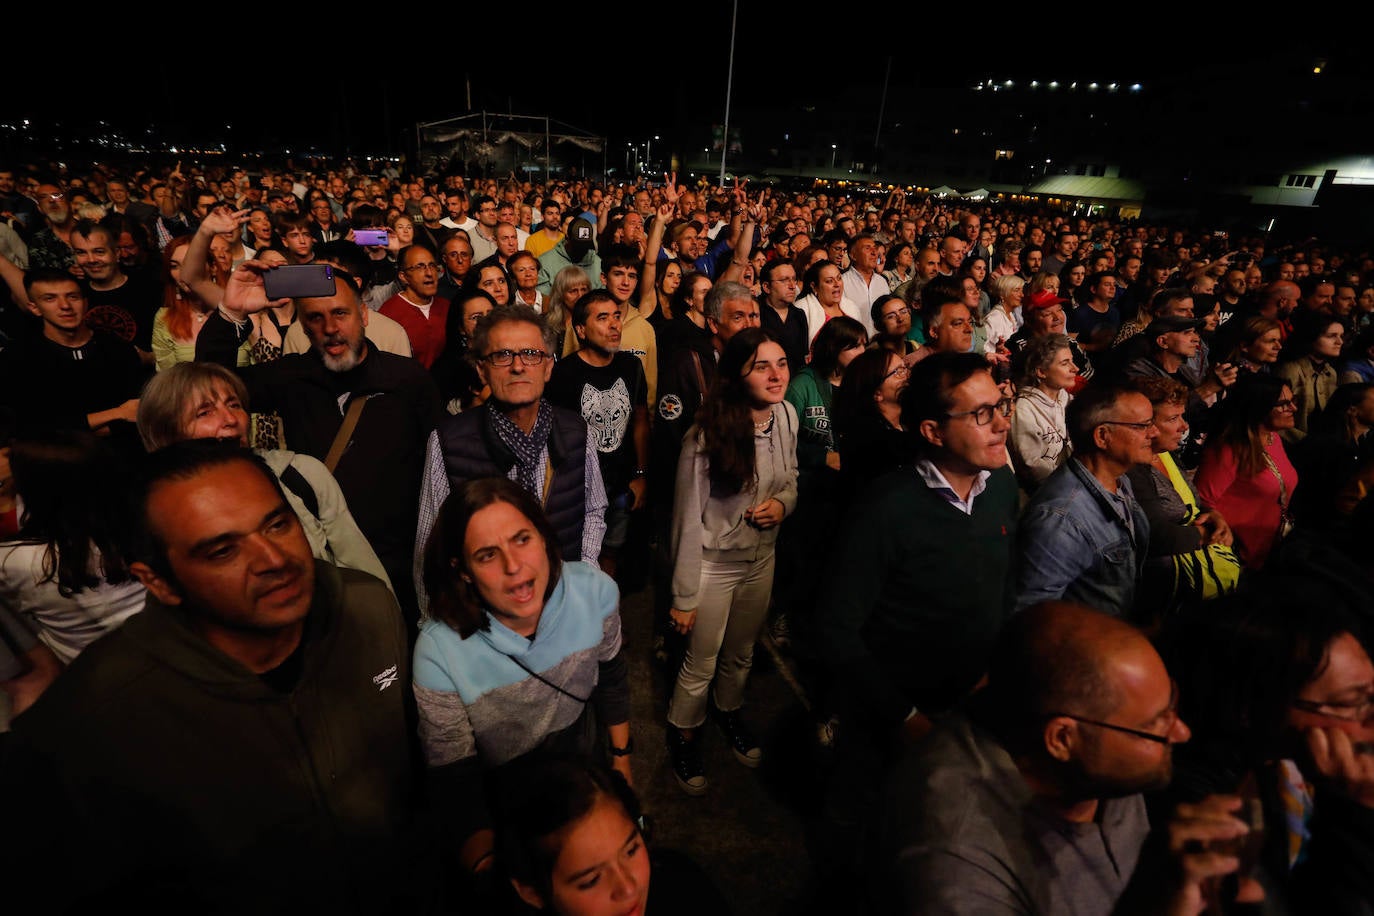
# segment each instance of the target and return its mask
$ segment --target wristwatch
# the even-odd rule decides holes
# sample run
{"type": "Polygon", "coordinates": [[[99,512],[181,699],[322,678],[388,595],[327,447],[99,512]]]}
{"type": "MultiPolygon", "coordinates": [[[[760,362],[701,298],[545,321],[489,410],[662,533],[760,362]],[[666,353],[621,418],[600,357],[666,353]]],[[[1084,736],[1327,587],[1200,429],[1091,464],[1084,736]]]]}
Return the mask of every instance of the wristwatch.
{"type": "Polygon", "coordinates": [[[633,737],[631,737],[624,748],[619,748],[613,745],[609,745],[609,752],[612,757],[624,757],[632,754],[634,749],[634,744],[633,737]]]}

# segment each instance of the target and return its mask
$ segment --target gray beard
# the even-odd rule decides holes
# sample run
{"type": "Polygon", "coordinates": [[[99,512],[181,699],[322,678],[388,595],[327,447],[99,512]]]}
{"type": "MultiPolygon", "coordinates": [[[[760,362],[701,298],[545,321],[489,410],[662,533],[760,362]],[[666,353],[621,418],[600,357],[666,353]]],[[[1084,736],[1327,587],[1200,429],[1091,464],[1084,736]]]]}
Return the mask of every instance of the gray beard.
{"type": "Polygon", "coordinates": [[[323,362],[327,369],[332,372],[348,372],[355,368],[361,363],[364,343],[361,339],[357,346],[351,348],[338,357],[330,356],[323,348],[328,341],[322,341],[319,345],[319,352],[323,362]]]}

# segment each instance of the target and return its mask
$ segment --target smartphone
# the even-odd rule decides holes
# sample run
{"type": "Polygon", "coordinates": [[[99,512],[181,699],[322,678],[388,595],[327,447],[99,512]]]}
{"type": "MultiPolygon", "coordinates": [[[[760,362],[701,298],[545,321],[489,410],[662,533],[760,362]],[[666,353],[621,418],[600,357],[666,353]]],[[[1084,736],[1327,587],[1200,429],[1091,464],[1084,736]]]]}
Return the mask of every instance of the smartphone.
{"type": "Polygon", "coordinates": [[[386,246],[389,242],[389,232],[385,229],[354,229],[354,241],[361,246],[386,246]]]}
{"type": "Polygon", "coordinates": [[[335,279],[332,265],[324,264],[308,264],[304,265],[286,265],[273,268],[263,275],[265,291],[268,298],[274,300],[284,298],[311,298],[332,296],[336,293],[335,279]]]}

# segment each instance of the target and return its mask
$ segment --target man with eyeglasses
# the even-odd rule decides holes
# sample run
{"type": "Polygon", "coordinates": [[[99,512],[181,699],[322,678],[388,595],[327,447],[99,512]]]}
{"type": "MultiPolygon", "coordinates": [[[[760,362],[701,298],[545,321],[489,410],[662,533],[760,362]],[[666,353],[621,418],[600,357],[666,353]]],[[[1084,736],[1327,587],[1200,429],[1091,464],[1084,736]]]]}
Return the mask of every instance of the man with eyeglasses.
{"type": "MultiPolygon", "coordinates": [[[[297,319],[310,343],[310,351],[235,369],[237,351],[251,331],[250,316],[270,307],[261,276],[270,268],[262,261],[248,260],[232,272],[221,306],[207,318],[196,341],[196,359],[218,363],[239,373],[248,389],[253,409],[281,414],[288,449],[313,456],[329,465],[346,498],[349,509],[386,570],[406,618],[412,640],[418,632],[418,608],[409,585],[425,445],[442,412],[438,390],[429,373],[414,359],[381,350],[365,336],[370,315],[349,273],[336,269],[334,295],[295,299],[297,319]]],[[[203,263],[210,243],[206,233],[196,233],[187,256],[203,263]]]]}
{"type": "Polygon", "coordinates": [[[494,309],[477,323],[471,346],[483,382],[490,387],[490,396],[481,406],[443,419],[428,439],[415,536],[413,578],[422,612],[428,604],[423,582],[423,551],[443,502],[457,484],[479,477],[502,476],[519,483],[541,502],[557,535],[559,551],[565,560],[598,563],[605,527],[607,499],[594,438],[580,412],[554,406],[543,396],[554,366],[555,337],[528,306],[505,306],[494,309]]]}
{"type": "Polygon", "coordinates": [[[806,313],[795,305],[799,290],[796,268],[790,259],[779,258],[765,263],[759,277],[762,294],[760,305],[761,326],[775,335],[783,348],[790,366],[803,367],[807,361],[810,337],[806,313]]]}
{"type": "Polygon", "coordinates": [[[1046,600],[1072,600],[1125,619],[1133,616],[1138,581],[1149,543],[1149,524],[1125,474],[1131,467],[1153,461],[1153,442],[1157,435],[1152,404],[1144,394],[1120,387],[1100,383],[1082,390],[1068,406],[1065,423],[1074,454],[1039,487],[1021,516],[1020,559],[1016,604],[1019,610],[1046,600]]]}
{"type": "MultiPolygon", "coordinates": [[[[1189,741],[1190,731],[1177,712],[1177,691],[1163,662],[1144,634],[1125,623],[1081,605],[1047,601],[1018,614],[1006,625],[991,652],[985,687],[960,711],[943,719],[923,742],[912,745],[890,775],[882,801],[882,860],[894,869],[887,890],[893,912],[1009,914],[1042,913],[1195,913],[1206,881],[1237,870],[1240,861],[1218,849],[1249,832],[1234,815],[1237,799],[1211,795],[1192,805],[1180,805],[1160,828],[1162,842],[1146,844],[1151,828],[1142,793],[1167,786],[1173,775],[1173,746],[1189,741]]],[[[1231,899],[1255,901],[1264,897],[1257,884],[1246,881],[1231,899]]]]}
{"type": "Polygon", "coordinates": [[[826,792],[825,809],[836,856],[861,845],[849,827],[874,801],[875,780],[886,767],[904,735],[924,735],[934,717],[966,698],[982,677],[994,637],[1009,615],[1018,491],[1006,454],[1012,402],[998,389],[986,359],[973,353],[936,353],[913,366],[901,399],[901,427],[913,440],[919,458],[868,483],[850,504],[844,528],[835,539],[830,569],[817,606],[826,610],[814,623],[814,636],[795,626],[794,638],[803,646],[812,638],[834,694],[825,698],[839,716],[835,769],[826,792]]]}
{"type": "Polygon", "coordinates": [[[441,268],[435,261],[433,252],[421,245],[411,245],[401,251],[398,257],[398,278],[402,289],[382,305],[379,312],[402,325],[410,342],[413,355],[426,369],[430,369],[445,347],[449,300],[437,294],[441,268]]]}
{"type": "Polygon", "coordinates": [[[452,302],[467,283],[474,263],[471,243],[464,232],[457,231],[444,242],[440,251],[443,268],[443,273],[438,288],[438,294],[452,302]]]}

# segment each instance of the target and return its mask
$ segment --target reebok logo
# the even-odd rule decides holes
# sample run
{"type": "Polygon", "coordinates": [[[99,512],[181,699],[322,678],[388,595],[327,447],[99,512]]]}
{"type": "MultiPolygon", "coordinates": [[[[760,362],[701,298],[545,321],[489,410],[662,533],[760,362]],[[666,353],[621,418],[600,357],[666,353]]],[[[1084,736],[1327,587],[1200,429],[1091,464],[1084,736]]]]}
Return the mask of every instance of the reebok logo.
{"type": "Polygon", "coordinates": [[[398,679],[397,666],[393,665],[372,678],[373,683],[378,685],[379,692],[384,690],[395,682],[398,679]]]}

